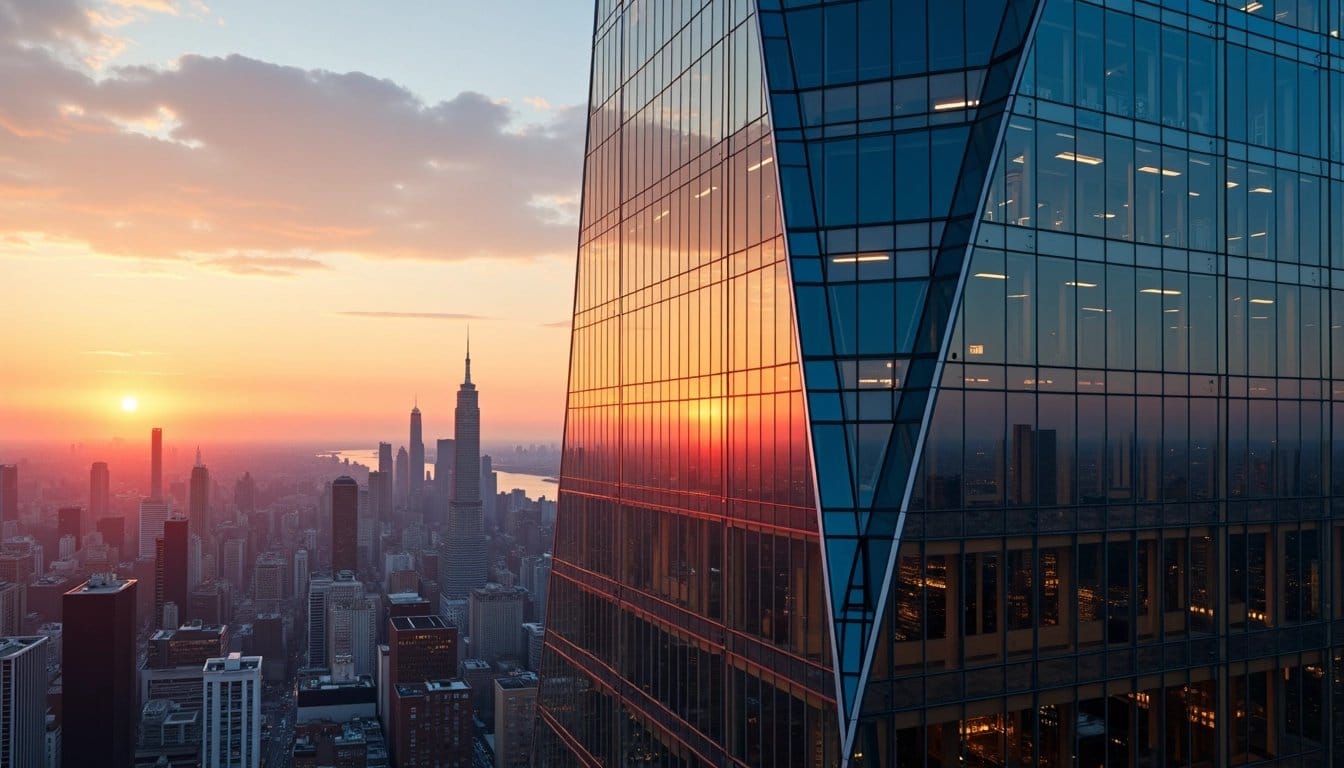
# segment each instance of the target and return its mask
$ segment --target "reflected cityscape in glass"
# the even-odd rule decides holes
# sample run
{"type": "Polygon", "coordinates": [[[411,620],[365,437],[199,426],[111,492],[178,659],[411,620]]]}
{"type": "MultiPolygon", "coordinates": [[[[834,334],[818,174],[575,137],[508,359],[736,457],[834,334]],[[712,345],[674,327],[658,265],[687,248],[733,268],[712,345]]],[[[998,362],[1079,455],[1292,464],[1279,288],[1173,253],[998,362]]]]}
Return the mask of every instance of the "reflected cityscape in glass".
{"type": "Polygon", "coordinates": [[[599,2],[597,8],[564,458],[540,694],[539,759],[550,765],[1212,766],[1254,764],[1333,765],[1344,761],[1344,646],[1332,634],[1344,614],[1344,506],[1344,448],[1332,427],[1344,404],[1344,262],[1344,1],[939,0],[599,2]]]}

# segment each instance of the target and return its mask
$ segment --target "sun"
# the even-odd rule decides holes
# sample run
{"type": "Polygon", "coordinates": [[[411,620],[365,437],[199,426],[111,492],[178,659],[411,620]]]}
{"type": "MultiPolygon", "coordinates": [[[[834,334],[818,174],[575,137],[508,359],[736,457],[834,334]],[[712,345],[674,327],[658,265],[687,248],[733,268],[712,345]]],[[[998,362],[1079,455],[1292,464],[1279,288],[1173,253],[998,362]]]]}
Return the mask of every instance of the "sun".
{"type": "Polygon", "coordinates": [[[131,413],[138,410],[138,401],[136,397],[132,396],[124,396],[121,401],[121,407],[124,412],[131,413]]]}

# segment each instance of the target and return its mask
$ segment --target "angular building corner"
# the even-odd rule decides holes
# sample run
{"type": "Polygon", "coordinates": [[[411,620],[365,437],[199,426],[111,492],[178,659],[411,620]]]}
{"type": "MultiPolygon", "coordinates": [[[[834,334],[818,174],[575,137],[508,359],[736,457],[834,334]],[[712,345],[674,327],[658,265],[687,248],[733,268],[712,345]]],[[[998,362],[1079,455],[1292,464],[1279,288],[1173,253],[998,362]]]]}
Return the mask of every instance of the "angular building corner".
{"type": "Polygon", "coordinates": [[[1082,0],[864,0],[814,4],[732,0],[684,3],[598,1],[562,483],[540,705],[539,764],[994,766],[1336,764],[1344,754],[1344,652],[1331,632],[1344,615],[1344,506],[1344,437],[1333,434],[1344,384],[1344,248],[1344,1],[1221,4],[1197,0],[1103,4],[1082,0]]]}

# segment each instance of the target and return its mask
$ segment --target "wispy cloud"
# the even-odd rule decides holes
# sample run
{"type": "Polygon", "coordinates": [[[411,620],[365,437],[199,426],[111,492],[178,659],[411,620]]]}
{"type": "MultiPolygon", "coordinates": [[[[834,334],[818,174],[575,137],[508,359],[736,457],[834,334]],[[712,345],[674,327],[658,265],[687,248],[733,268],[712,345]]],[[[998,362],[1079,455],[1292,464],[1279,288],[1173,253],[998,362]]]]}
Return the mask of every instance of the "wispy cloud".
{"type": "Polygon", "coordinates": [[[340,311],[337,315],[349,317],[389,319],[421,319],[444,320],[484,320],[489,318],[483,316],[463,313],[415,312],[383,311],[340,311]]]}
{"type": "Polygon", "coordinates": [[[163,353],[141,350],[129,351],[121,350],[88,350],[83,353],[87,355],[124,358],[156,356],[163,353]]]}
{"type": "Polygon", "coordinates": [[[292,277],[304,272],[331,269],[325,263],[311,257],[291,256],[253,255],[235,254],[226,256],[206,258],[200,262],[203,266],[242,276],[283,277],[292,277]]]}
{"type": "Polygon", "coordinates": [[[539,326],[544,328],[567,329],[571,327],[571,320],[563,320],[561,321],[556,321],[547,323],[539,324],[539,326]]]}

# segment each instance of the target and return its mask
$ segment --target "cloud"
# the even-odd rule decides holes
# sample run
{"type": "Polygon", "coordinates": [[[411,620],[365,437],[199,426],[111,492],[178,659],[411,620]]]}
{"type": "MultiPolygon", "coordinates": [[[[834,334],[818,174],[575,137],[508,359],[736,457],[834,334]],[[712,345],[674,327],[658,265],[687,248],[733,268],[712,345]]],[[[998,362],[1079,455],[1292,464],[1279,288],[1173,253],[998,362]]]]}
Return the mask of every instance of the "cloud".
{"type": "Polygon", "coordinates": [[[389,319],[422,319],[445,320],[483,320],[490,319],[483,316],[461,313],[419,312],[379,311],[340,311],[338,315],[349,317],[389,319]]]}
{"type": "Polygon", "coordinates": [[[543,324],[539,324],[539,327],[558,329],[567,329],[571,327],[572,321],[567,319],[568,320],[557,321],[543,324]]]}
{"type": "Polygon", "coordinates": [[[330,269],[325,263],[311,257],[233,254],[219,257],[208,257],[201,260],[203,266],[242,276],[287,277],[295,276],[303,272],[330,269]]]}
{"type": "Polygon", "coordinates": [[[133,351],[100,349],[86,351],[82,354],[97,356],[124,358],[158,356],[164,353],[142,350],[133,350],[133,351]]]}
{"type": "Polygon", "coordinates": [[[80,4],[74,0],[0,0],[0,239],[20,230],[84,244],[98,254],[142,260],[180,260],[237,274],[287,276],[320,266],[290,261],[299,252],[316,263],[330,253],[357,254],[374,259],[460,260],[471,258],[527,259],[573,253],[585,120],[583,108],[551,107],[542,123],[519,126],[516,109],[480,93],[465,92],[441,103],[427,103],[397,83],[362,73],[299,69],[244,57],[183,56],[170,68],[108,66],[94,77],[89,58],[104,57],[120,42],[95,20],[112,14],[180,7],[157,0],[125,0],[116,6],[80,4]]]}

